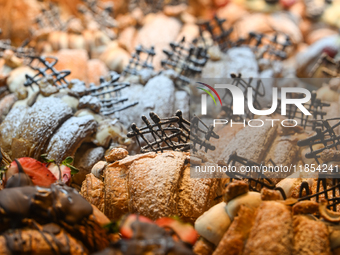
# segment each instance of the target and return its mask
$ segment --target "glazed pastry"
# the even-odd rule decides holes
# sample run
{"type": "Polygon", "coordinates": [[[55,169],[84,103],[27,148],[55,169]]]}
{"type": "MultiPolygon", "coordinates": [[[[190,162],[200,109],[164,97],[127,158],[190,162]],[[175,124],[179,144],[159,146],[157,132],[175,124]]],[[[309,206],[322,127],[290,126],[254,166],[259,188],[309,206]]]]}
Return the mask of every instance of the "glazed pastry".
{"type": "Polygon", "coordinates": [[[50,135],[67,119],[71,117],[72,111],[62,100],[55,98],[44,98],[35,103],[32,107],[28,109],[18,129],[16,137],[13,138],[11,150],[13,158],[23,157],[27,156],[35,158],[39,158],[46,148],[48,144],[50,135]]]}
{"type": "MultiPolygon", "coordinates": [[[[225,211],[221,210],[214,210],[215,206],[197,220],[195,224],[203,217],[213,210],[218,213],[210,214],[210,218],[205,219],[207,229],[211,229],[209,236],[197,229],[205,241],[214,235],[225,232],[220,241],[216,242],[217,246],[213,253],[214,255],[225,254],[235,254],[239,255],[254,254],[271,254],[275,255],[280,254],[331,254],[331,247],[335,253],[340,245],[340,234],[338,226],[331,224],[340,222],[340,214],[327,209],[327,202],[323,201],[320,203],[308,200],[297,202],[297,200],[283,201],[281,197],[278,201],[262,201],[258,208],[241,205],[237,212],[237,216],[232,220],[230,225],[226,231],[223,224],[219,229],[218,224],[214,225],[208,222],[214,222],[219,218],[219,222],[223,222],[225,211]],[[318,215],[325,220],[321,220],[317,219],[314,215],[318,215]]],[[[211,248],[209,253],[202,253],[209,250],[202,240],[196,247],[201,247],[202,254],[211,254],[211,248]]],[[[232,189],[239,187],[242,191],[242,185],[236,182],[232,189]]],[[[246,194],[242,194],[233,198],[232,201],[246,194]]],[[[277,198],[276,194],[272,199],[277,198]]]]}
{"type": "MultiPolygon", "coordinates": [[[[161,153],[156,153],[152,152],[133,156],[128,156],[109,165],[104,170],[104,187],[103,191],[104,195],[104,206],[98,204],[94,204],[100,208],[104,207],[105,214],[111,219],[117,219],[123,214],[129,212],[133,213],[137,212],[152,219],[173,215],[178,215],[187,221],[192,222],[213,205],[219,201],[213,199],[223,193],[220,184],[220,179],[204,179],[190,178],[190,167],[186,162],[188,157],[187,153],[168,151],[161,153]]],[[[87,182],[83,182],[81,194],[90,201],[89,195],[93,193],[88,191],[88,187],[87,182]]]]}

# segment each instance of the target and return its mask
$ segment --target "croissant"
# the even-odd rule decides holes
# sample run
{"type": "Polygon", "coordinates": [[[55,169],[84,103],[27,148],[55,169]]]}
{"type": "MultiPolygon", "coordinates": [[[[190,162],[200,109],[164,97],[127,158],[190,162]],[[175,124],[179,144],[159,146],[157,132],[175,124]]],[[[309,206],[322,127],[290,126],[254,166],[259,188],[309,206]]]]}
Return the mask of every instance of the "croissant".
{"type": "Polygon", "coordinates": [[[244,190],[242,182],[237,182],[232,184],[232,188],[227,188],[226,192],[231,200],[225,204],[224,202],[214,206],[201,216],[195,223],[195,227],[202,239],[195,244],[195,249],[196,254],[211,254],[215,255],[230,254],[241,255],[264,254],[270,254],[274,255],[279,254],[299,255],[306,254],[321,254],[325,255],[332,254],[331,249],[336,250],[339,246],[339,231],[338,226],[331,223],[340,221],[340,214],[327,210],[327,203],[323,202],[319,203],[309,200],[297,202],[297,200],[285,201],[274,196],[271,197],[263,195],[268,194],[268,190],[260,195],[261,199],[255,204],[251,195],[252,192],[244,190]],[[321,216],[325,220],[318,220],[312,214],[321,216]],[[235,192],[235,188],[241,188],[240,192],[235,192]],[[266,202],[262,199],[266,196],[266,202]],[[219,219],[217,224],[215,218],[219,219]]]}
{"type": "Polygon", "coordinates": [[[192,222],[212,206],[218,202],[223,191],[223,187],[221,179],[206,179],[190,178],[190,165],[188,162],[189,154],[184,152],[168,151],[161,153],[150,152],[150,153],[126,156],[127,153],[122,153],[122,149],[113,149],[106,160],[118,159],[112,163],[108,162],[106,163],[100,162],[93,167],[92,173],[87,175],[85,180],[82,185],[81,194],[85,199],[100,209],[107,216],[112,220],[119,219],[124,213],[138,213],[152,219],[156,219],[161,217],[177,215],[188,222],[192,222]]]}
{"type": "Polygon", "coordinates": [[[74,164],[81,172],[74,177],[74,185],[80,185],[84,179],[86,174],[89,173],[94,163],[103,158],[105,149],[109,147],[112,142],[128,145],[130,140],[126,140],[126,130],[119,122],[115,122],[88,109],[83,109],[79,110],[73,114],[75,110],[70,106],[73,100],[78,101],[77,97],[72,97],[64,93],[60,93],[55,95],[47,97],[42,97],[29,107],[24,103],[14,106],[0,126],[0,146],[2,149],[2,155],[9,155],[1,165],[6,165],[15,158],[28,157],[39,159],[42,154],[46,154],[48,159],[54,159],[59,165],[66,157],[71,156],[75,157],[74,164]],[[91,154],[93,161],[83,159],[91,154]]]}

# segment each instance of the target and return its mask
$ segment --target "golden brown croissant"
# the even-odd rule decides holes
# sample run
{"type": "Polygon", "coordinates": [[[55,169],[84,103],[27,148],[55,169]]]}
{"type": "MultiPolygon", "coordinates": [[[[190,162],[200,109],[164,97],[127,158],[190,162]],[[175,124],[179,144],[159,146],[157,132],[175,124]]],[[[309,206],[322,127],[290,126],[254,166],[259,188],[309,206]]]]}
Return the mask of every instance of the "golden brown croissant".
{"type": "MultiPolygon", "coordinates": [[[[188,154],[183,152],[167,151],[162,153],[155,153],[153,152],[126,157],[106,166],[103,172],[104,182],[95,177],[92,173],[86,176],[86,180],[83,182],[81,193],[87,200],[95,205],[106,214],[109,218],[113,220],[117,219],[127,212],[136,213],[155,219],[166,216],[177,215],[188,221],[192,222],[204,212],[217,202],[216,198],[222,194],[221,179],[206,179],[190,178],[190,166],[188,163],[188,154]]],[[[117,153],[121,154],[121,151],[114,149],[117,153]]]]}

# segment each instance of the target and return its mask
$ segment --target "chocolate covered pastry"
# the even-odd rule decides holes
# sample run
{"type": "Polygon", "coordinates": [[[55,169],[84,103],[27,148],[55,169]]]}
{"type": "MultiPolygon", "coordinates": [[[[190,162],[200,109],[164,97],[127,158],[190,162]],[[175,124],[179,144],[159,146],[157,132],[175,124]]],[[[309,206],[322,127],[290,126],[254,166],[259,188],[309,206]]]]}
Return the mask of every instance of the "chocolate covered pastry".
{"type": "Polygon", "coordinates": [[[53,254],[57,253],[80,254],[88,254],[92,251],[104,249],[108,244],[108,237],[106,233],[99,224],[93,210],[93,207],[85,200],[73,189],[61,183],[53,184],[48,188],[41,188],[33,186],[27,186],[19,179],[18,186],[4,189],[0,191],[1,224],[0,231],[1,254],[25,253],[36,254],[53,254]]]}
{"type": "MultiPolygon", "coordinates": [[[[137,219],[132,222],[128,228],[131,236],[129,238],[125,238],[111,244],[109,248],[94,254],[99,255],[124,254],[129,255],[159,254],[169,255],[167,254],[191,255],[195,254],[187,243],[180,239],[178,234],[173,235],[176,231],[173,229],[162,228],[158,223],[154,224],[148,219],[141,216],[137,216],[137,219]]],[[[123,230],[125,222],[129,221],[129,217],[133,217],[135,215],[131,215],[123,221],[120,231],[124,237],[123,230]]]]}

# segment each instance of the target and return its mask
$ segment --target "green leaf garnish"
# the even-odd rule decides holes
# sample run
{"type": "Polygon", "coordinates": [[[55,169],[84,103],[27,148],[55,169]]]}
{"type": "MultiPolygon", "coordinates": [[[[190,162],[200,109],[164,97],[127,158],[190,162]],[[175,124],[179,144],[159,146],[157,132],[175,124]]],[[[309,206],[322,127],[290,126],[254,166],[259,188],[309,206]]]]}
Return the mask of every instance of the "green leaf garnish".
{"type": "Polygon", "coordinates": [[[2,180],[4,176],[4,175],[8,169],[8,166],[4,166],[0,167],[0,180],[2,180]]]}
{"type": "Polygon", "coordinates": [[[73,158],[69,156],[65,159],[63,159],[65,160],[61,163],[65,165],[67,164],[71,164],[73,162],[73,158]]]}
{"type": "Polygon", "coordinates": [[[65,165],[71,169],[71,175],[73,175],[79,172],[79,170],[75,167],[73,165],[67,164],[65,165]]]}
{"type": "Polygon", "coordinates": [[[53,163],[56,161],[53,159],[49,159],[47,158],[47,154],[43,154],[40,156],[45,163],[53,163]]]}
{"type": "Polygon", "coordinates": [[[62,161],[62,165],[64,165],[70,168],[71,170],[71,175],[73,175],[79,172],[79,170],[75,167],[72,165],[71,165],[73,161],[73,158],[69,156],[67,158],[62,161]]]}
{"type": "Polygon", "coordinates": [[[103,226],[103,228],[107,230],[108,232],[109,233],[113,233],[111,234],[118,233],[119,231],[119,225],[117,221],[113,222],[111,222],[103,226]]]}

